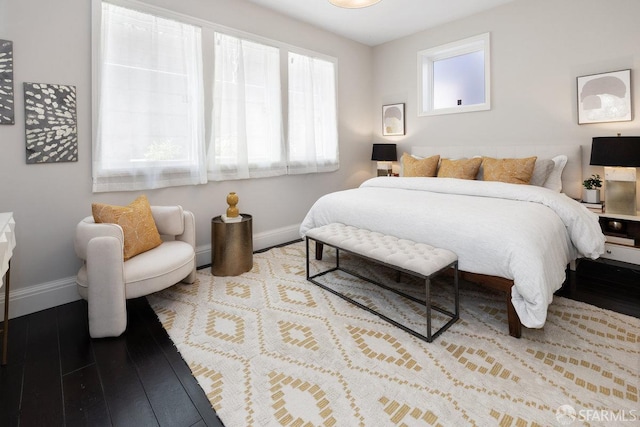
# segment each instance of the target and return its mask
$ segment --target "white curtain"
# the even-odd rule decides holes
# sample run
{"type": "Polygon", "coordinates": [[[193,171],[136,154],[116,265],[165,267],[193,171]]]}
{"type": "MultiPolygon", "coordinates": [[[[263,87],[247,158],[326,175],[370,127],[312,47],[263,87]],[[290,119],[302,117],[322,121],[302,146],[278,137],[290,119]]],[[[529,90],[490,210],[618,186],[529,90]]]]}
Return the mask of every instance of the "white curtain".
{"type": "Polygon", "coordinates": [[[219,33],[215,33],[215,43],[214,100],[211,139],[208,151],[208,179],[213,180],[230,180],[273,176],[286,174],[286,159],[282,126],[281,92],[280,79],[280,54],[277,48],[219,33]]]}
{"type": "Polygon", "coordinates": [[[335,72],[335,64],[328,61],[290,52],[288,59],[289,88],[288,143],[288,154],[289,174],[296,174],[333,171],[339,168],[335,72]]]}
{"type": "Polygon", "coordinates": [[[102,2],[102,36],[97,80],[93,83],[97,91],[97,124],[93,141],[93,192],[136,190],[206,183],[206,155],[204,137],[204,113],[202,65],[201,31],[199,27],[102,2]]]}

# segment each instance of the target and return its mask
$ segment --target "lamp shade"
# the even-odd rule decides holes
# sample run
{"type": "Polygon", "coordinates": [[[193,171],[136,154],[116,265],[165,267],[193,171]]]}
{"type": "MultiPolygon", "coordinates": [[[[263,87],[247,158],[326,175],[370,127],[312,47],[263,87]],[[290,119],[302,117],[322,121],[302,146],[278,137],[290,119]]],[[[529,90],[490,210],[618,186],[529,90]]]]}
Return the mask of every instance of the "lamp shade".
{"type": "Polygon", "coordinates": [[[373,161],[396,161],[397,157],[396,144],[373,144],[371,159],[373,161]]]}
{"type": "Polygon", "coordinates": [[[640,137],[632,136],[617,136],[613,137],[594,137],[592,143],[590,165],[621,167],[640,167],[640,137]]]}

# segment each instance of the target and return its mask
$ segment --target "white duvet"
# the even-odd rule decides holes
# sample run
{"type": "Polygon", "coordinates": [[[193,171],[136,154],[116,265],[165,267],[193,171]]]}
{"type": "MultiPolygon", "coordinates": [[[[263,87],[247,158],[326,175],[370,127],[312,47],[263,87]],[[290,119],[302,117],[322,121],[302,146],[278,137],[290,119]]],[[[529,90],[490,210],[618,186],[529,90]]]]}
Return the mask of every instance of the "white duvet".
{"type": "Polygon", "coordinates": [[[563,194],[541,187],[482,181],[475,181],[444,178],[412,178],[378,177],[364,182],[359,188],[331,193],[320,198],[312,207],[301,224],[300,233],[303,238],[308,230],[330,223],[337,222],[396,236],[451,250],[459,256],[459,269],[469,272],[497,276],[513,280],[512,301],[522,323],[529,328],[541,328],[546,321],[547,309],[553,298],[553,294],[564,283],[567,264],[579,257],[598,258],[604,251],[604,237],[598,223],[598,217],[579,203],[563,194]]]}

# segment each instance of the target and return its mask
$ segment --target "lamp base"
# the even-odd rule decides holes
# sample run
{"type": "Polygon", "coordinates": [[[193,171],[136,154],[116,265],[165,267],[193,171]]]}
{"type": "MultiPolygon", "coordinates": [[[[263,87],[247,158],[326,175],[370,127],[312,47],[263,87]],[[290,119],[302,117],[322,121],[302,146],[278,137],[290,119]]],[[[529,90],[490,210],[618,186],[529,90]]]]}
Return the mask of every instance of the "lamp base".
{"type": "Polygon", "coordinates": [[[605,167],[605,195],[606,213],[622,214],[635,216],[637,214],[636,191],[636,168],[621,168],[605,167]]]}
{"type": "Polygon", "coordinates": [[[629,215],[636,215],[637,210],[636,201],[636,183],[627,181],[606,181],[605,195],[606,213],[611,213],[629,215]]]}
{"type": "Polygon", "coordinates": [[[391,162],[385,161],[378,161],[377,164],[377,176],[388,176],[392,175],[392,166],[391,162]]]}

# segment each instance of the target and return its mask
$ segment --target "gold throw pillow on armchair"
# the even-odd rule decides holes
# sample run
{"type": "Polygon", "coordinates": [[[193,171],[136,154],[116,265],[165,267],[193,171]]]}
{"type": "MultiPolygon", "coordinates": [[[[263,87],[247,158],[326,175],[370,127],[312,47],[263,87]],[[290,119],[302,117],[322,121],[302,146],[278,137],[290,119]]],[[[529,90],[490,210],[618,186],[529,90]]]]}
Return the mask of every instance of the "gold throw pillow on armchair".
{"type": "Polygon", "coordinates": [[[161,238],[152,215],[151,208],[148,200],[145,195],[141,195],[127,206],[119,206],[97,203],[92,203],[92,212],[95,223],[113,223],[121,226],[124,234],[124,260],[126,261],[134,256],[159,246],[162,242],[161,238]]]}

